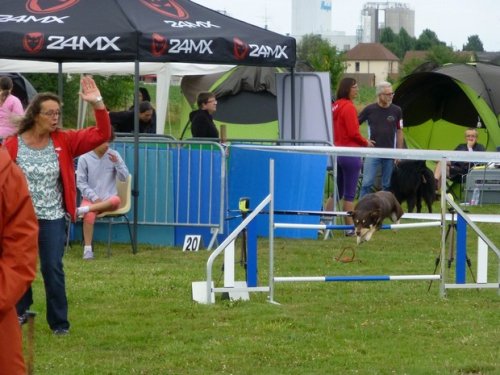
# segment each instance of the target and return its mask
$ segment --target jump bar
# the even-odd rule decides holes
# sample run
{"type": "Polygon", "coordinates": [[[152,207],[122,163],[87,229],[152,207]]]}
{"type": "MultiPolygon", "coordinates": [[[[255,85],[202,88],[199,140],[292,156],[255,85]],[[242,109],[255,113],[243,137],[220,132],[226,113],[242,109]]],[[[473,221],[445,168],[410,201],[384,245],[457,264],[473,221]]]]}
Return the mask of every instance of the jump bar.
{"type": "Polygon", "coordinates": [[[365,281],[391,281],[414,280],[439,280],[441,275],[437,274],[438,275],[376,275],[342,276],[319,276],[293,277],[295,276],[287,277],[274,277],[274,282],[342,282],[365,281]]]}
{"type": "MultiPolygon", "coordinates": [[[[275,210],[272,212],[276,215],[285,215],[308,216],[322,216],[327,217],[350,216],[349,212],[343,211],[314,211],[308,210],[304,211],[292,210],[275,210]]],[[[241,211],[232,209],[227,212],[234,213],[241,213],[241,211]]],[[[261,211],[260,214],[269,214],[269,211],[261,211]]],[[[252,210],[248,210],[248,213],[252,212],[252,210]]]]}
{"type": "MultiPolygon", "coordinates": [[[[354,229],[354,225],[342,225],[320,224],[311,224],[289,223],[275,223],[274,226],[276,228],[299,229],[336,230],[343,230],[354,229]]],[[[394,224],[386,224],[382,225],[381,229],[402,229],[411,228],[434,227],[441,226],[441,221],[434,221],[432,222],[420,222],[416,223],[394,224]]]]}

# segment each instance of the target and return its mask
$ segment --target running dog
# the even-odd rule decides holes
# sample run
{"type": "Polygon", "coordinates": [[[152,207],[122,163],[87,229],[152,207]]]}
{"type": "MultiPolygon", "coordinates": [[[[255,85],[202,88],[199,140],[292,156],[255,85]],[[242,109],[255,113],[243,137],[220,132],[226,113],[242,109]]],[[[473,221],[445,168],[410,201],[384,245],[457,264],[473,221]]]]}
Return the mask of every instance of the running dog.
{"type": "Polygon", "coordinates": [[[401,205],[406,200],[408,208],[408,212],[413,212],[415,205],[418,213],[420,213],[422,208],[422,201],[424,201],[427,207],[429,213],[432,213],[432,204],[436,198],[435,190],[436,184],[433,172],[426,165],[425,160],[405,160],[398,163],[394,168],[391,178],[391,190],[401,205]]]}
{"type": "Polygon", "coordinates": [[[384,219],[389,218],[394,222],[399,222],[399,220],[403,214],[403,211],[397,199],[391,192],[383,191],[379,191],[379,192],[368,194],[364,196],[360,199],[351,213],[354,223],[354,227],[357,238],[357,244],[370,240],[373,235],[382,225],[384,219]]]}

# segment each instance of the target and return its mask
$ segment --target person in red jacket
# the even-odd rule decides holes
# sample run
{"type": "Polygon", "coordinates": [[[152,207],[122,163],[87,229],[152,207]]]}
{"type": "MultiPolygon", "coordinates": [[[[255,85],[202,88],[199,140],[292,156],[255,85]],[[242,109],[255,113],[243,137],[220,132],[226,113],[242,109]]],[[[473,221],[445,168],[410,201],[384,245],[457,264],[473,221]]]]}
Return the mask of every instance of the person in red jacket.
{"type": "Polygon", "coordinates": [[[35,277],[36,271],[38,224],[24,176],[17,166],[13,163],[5,150],[0,149],[0,370],[0,374],[25,375],[26,371],[23,358],[21,330],[18,321],[15,307],[18,300],[25,292],[35,277]]]}
{"type": "MultiPolygon", "coordinates": [[[[11,156],[23,171],[27,179],[30,192],[40,228],[38,241],[41,270],[45,285],[47,309],[46,317],[50,328],[57,335],[64,335],[69,332],[68,309],[63,262],[66,227],[66,214],[74,221],[76,217],[76,190],[74,158],[90,151],[109,139],[111,134],[110,119],[99,90],[91,76],[84,76],[82,80],[81,98],[93,105],[97,126],[76,130],[64,130],[60,128],[61,100],[57,95],[50,93],[41,93],[36,95],[26,110],[25,115],[19,125],[18,134],[5,139],[5,145],[11,156]]],[[[25,312],[32,303],[32,292],[30,288],[18,303],[17,310],[21,323],[25,312]]]]}
{"type": "MultiPolygon", "coordinates": [[[[336,99],[332,105],[334,144],[335,146],[350,147],[373,147],[373,142],[364,138],[360,133],[357,112],[353,102],[358,93],[358,88],[356,80],[352,78],[345,78],[341,80],[336,93],[336,99]]],[[[337,179],[338,199],[343,201],[342,211],[352,211],[354,208],[354,201],[358,181],[362,165],[362,161],[361,157],[355,157],[339,156],[337,159],[338,170],[337,179]]],[[[349,225],[353,224],[352,217],[345,216],[345,223],[349,225]]],[[[349,231],[345,234],[349,236],[354,235],[354,231],[349,231]]]]}

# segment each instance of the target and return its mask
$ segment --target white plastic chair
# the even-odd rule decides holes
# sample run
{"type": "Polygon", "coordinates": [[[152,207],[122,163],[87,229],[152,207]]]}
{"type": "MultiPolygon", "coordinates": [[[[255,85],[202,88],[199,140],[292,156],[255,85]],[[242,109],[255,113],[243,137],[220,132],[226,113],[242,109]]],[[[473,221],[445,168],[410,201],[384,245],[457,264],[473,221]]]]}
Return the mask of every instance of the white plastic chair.
{"type": "Polygon", "coordinates": [[[108,232],[108,248],[107,250],[108,258],[111,254],[111,230],[113,224],[120,224],[113,219],[121,217],[126,219],[127,224],[133,253],[135,253],[134,244],[130,223],[127,215],[131,208],[131,185],[132,177],[129,173],[129,175],[125,181],[116,180],[117,194],[120,198],[121,202],[119,208],[113,211],[106,211],[101,213],[96,217],[99,219],[107,220],[109,225],[108,232]]]}

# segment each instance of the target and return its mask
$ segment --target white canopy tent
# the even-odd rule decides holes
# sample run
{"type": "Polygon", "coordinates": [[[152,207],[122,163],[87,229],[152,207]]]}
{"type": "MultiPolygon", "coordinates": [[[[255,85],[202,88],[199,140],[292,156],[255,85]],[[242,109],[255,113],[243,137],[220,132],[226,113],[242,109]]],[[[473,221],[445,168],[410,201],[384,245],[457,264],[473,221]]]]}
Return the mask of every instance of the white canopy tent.
{"type": "MultiPolygon", "coordinates": [[[[177,63],[154,63],[144,62],[139,64],[139,69],[140,75],[156,75],[157,79],[156,94],[157,134],[164,134],[164,128],[167,112],[170,82],[172,76],[197,75],[201,75],[227,71],[234,65],[203,64],[177,63]]],[[[105,75],[121,75],[134,74],[134,62],[109,63],[83,62],[68,62],[62,64],[62,73],[73,74],[81,74],[83,73],[105,75]]],[[[25,60],[5,59],[0,59],[0,72],[33,73],[59,73],[59,64],[55,62],[25,60]]]]}

